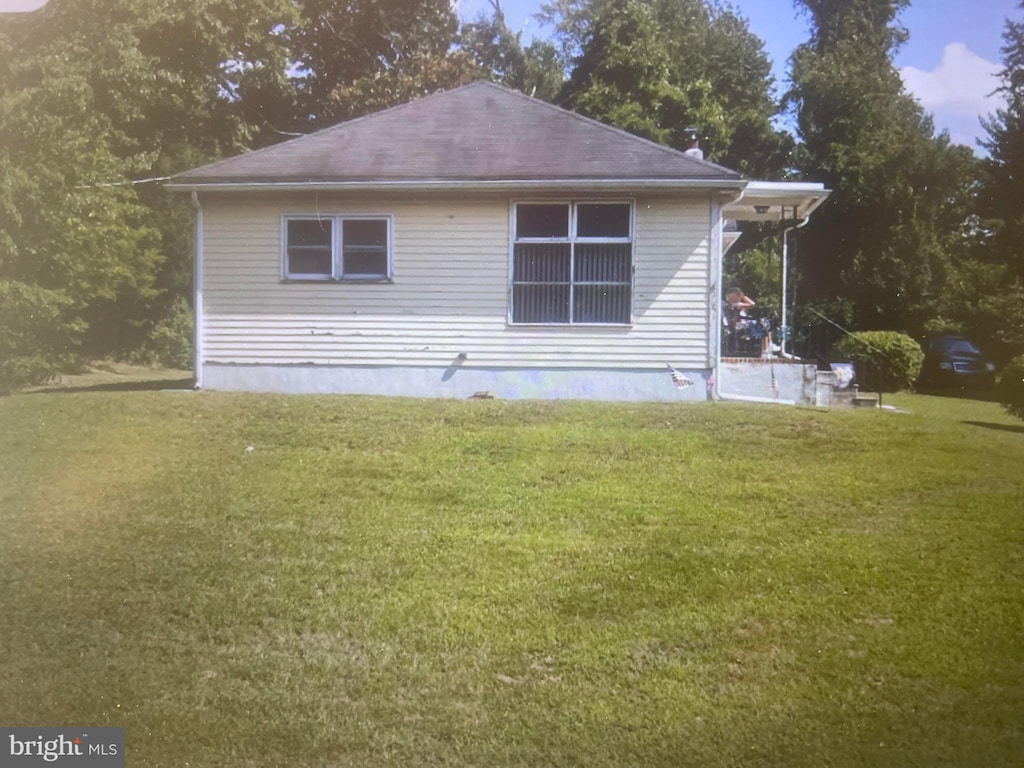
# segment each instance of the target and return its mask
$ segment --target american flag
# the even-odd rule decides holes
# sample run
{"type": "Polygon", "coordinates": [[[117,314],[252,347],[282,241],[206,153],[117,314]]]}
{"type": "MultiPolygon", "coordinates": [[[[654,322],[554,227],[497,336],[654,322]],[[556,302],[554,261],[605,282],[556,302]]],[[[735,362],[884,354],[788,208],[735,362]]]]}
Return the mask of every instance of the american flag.
{"type": "Polygon", "coordinates": [[[672,381],[677,389],[683,389],[693,385],[693,381],[677,370],[670,364],[666,363],[670,373],[672,381]]]}

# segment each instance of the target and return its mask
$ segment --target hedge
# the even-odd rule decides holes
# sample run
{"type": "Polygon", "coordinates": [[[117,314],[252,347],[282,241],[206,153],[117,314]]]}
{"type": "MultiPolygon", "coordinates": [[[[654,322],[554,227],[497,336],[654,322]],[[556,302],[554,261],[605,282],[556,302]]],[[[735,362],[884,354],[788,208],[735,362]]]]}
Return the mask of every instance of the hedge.
{"type": "Polygon", "coordinates": [[[920,345],[912,338],[904,334],[892,331],[864,331],[849,334],[836,345],[836,352],[854,362],[858,382],[865,388],[885,392],[892,392],[911,388],[920,373],[924,358],[920,345]]]}

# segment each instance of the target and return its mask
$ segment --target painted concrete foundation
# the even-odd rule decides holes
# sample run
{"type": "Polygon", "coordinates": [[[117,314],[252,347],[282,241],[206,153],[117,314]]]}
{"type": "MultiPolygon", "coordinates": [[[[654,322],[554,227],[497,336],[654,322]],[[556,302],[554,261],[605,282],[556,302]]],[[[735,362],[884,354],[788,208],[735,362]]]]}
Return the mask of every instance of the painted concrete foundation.
{"type": "Polygon", "coordinates": [[[579,399],[613,401],[700,401],[708,398],[706,382],[710,371],[678,369],[694,383],[680,390],[673,383],[668,368],[633,370],[605,369],[523,369],[474,367],[454,365],[447,367],[393,367],[305,365],[235,365],[209,363],[203,366],[202,388],[216,390],[294,393],[366,394],[417,397],[467,398],[483,391],[498,399],[579,399]]]}
{"type": "Polygon", "coordinates": [[[750,399],[804,405],[814,405],[816,401],[816,365],[776,358],[772,359],[723,358],[720,365],[718,388],[722,398],[750,399]],[[772,389],[772,374],[776,380],[777,392],[772,389]]]}

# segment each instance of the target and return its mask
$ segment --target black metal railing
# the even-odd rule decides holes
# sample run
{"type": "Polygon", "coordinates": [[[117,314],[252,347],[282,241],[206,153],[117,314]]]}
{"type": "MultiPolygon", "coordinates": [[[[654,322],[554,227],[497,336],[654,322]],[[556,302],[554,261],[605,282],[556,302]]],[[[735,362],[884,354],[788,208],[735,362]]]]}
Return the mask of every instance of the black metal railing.
{"type": "Polygon", "coordinates": [[[721,340],[721,353],[723,357],[760,358],[766,351],[770,351],[775,341],[772,330],[775,326],[771,315],[748,312],[743,315],[727,318],[723,324],[721,340]]]}

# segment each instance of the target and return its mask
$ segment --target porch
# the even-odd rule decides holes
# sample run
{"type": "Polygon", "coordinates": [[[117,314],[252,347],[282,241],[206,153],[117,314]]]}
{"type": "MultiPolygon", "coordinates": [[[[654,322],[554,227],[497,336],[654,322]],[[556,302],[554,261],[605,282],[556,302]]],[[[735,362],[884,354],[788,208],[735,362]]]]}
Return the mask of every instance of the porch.
{"type": "Polygon", "coordinates": [[[778,314],[767,313],[762,309],[747,310],[739,322],[728,317],[723,296],[728,287],[721,284],[722,265],[719,264],[720,307],[717,326],[719,330],[718,353],[717,393],[720,398],[802,405],[833,405],[833,378],[819,375],[817,360],[801,360],[787,348],[790,314],[788,284],[789,277],[788,240],[790,233],[806,224],[814,210],[828,199],[830,192],[822,184],[795,182],[761,182],[751,181],[737,198],[723,205],[722,257],[739,241],[738,222],[774,223],[781,229],[781,292],[778,314]]]}

